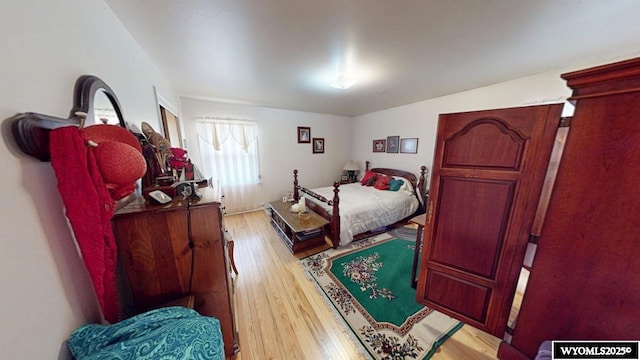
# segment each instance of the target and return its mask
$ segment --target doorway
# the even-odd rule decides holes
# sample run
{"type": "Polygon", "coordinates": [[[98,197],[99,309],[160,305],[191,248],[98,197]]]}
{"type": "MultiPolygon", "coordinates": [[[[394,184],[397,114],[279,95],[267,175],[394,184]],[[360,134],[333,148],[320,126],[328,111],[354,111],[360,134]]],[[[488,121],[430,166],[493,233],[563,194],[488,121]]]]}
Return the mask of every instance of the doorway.
{"type": "Polygon", "coordinates": [[[179,118],[174,114],[161,105],[159,105],[160,109],[162,124],[166,140],[167,139],[171,143],[172,147],[176,147],[183,148],[183,144],[180,129],[179,118]]]}

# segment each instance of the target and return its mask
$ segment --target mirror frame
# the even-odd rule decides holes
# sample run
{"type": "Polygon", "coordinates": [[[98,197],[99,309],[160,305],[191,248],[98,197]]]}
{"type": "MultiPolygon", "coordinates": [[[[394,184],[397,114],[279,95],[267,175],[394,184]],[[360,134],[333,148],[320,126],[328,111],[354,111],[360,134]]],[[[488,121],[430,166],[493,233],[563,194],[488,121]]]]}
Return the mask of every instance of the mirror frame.
{"type": "Polygon", "coordinates": [[[50,161],[49,142],[49,132],[53,129],[65,126],[84,126],[87,117],[93,120],[93,105],[96,92],[102,90],[113,106],[119,119],[120,126],[127,128],[119,101],[111,88],[101,79],[92,75],[83,75],[76,81],[74,95],[74,106],[70,113],[69,118],[60,118],[48,115],[29,112],[17,114],[10,119],[13,134],[18,145],[23,152],[42,161],[50,161]],[[85,113],[85,115],[77,113],[85,113]]]}
{"type": "Polygon", "coordinates": [[[126,128],[127,127],[122,114],[120,103],[112,89],[103,81],[98,77],[91,75],[84,75],[79,78],[76,83],[74,100],[75,99],[74,107],[71,111],[71,116],[74,117],[76,112],[83,112],[87,114],[88,123],[84,124],[88,126],[91,124],[99,124],[99,119],[94,119],[93,111],[95,95],[101,90],[102,90],[112,104],[117,115],[121,126],[126,128]]]}

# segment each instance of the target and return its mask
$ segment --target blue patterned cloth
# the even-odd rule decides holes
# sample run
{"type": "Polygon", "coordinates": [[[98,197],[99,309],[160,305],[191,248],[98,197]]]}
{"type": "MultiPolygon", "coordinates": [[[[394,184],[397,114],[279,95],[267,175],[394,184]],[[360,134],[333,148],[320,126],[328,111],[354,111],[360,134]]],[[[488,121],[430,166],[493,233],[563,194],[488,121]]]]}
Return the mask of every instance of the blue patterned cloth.
{"type": "Polygon", "coordinates": [[[106,326],[94,324],[84,325],[74,331],[68,341],[69,348],[75,360],[104,360],[108,359],[131,360],[151,360],[224,359],[224,350],[219,320],[215,318],[199,315],[196,311],[182,307],[168,307],[154,310],[132,317],[115,324],[106,326]]]}

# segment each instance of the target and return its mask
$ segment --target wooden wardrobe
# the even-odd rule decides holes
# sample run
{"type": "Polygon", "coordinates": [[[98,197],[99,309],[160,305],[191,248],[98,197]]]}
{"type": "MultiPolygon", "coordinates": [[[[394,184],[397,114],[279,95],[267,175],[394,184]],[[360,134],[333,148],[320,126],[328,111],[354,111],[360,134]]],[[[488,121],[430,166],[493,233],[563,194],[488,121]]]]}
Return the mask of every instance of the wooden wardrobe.
{"type": "Polygon", "coordinates": [[[507,320],[527,246],[538,244],[520,311],[508,341],[502,341],[498,354],[499,359],[534,359],[541,343],[546,340],[640,340],[640,252],[636,249],[640,231],[640,58],[561,75],[573,91],[574,117],[561,119],[558,105],[542,106],[440,115],[417,295],[418,301],[501,338],[507,333],[507,320]],[[564,149],[553,146],[557,131],[567,134],[564,149]],[[559,160],[550,162],[551,153],[562,155],[559,160]]]}
{"type": "Polygon", "coordinates": [[[498,355],[500,359],[530,359],[535,357],[540,343],[547,340],[640,340],[640,252],[638,248],[640,237],[640,59],[631,60],[562,75],[573,92],[569,100],[575,102],[575,113],[571,120],[568,135],[526,290],[511,342],[501,344],[498,355]]]}

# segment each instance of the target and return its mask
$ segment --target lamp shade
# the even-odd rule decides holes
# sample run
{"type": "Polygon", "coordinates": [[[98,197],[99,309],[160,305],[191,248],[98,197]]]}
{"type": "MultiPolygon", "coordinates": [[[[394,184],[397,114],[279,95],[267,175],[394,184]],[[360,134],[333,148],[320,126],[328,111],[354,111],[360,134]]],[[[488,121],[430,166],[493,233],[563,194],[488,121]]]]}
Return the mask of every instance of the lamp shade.
{"type": "Polygon", "coordinates": [[[356,171],[360,170],[360,168],[357,162],[353,160],[349,160],[345,165],[343,168],[343,170],[350,171],[356,171]]]}

